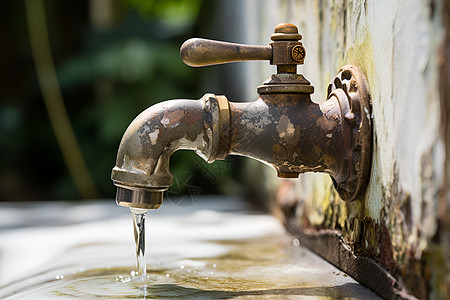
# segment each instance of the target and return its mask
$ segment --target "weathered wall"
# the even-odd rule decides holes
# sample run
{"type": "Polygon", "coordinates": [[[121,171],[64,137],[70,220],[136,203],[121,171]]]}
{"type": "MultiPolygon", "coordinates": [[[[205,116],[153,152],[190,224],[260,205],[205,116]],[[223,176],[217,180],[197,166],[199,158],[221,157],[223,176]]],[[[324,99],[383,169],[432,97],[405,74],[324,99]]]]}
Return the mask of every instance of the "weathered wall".
{"type": "MultiPolygon", "coordinates": [[[[449,112],[450,90],[449,73],[450,45],[449,4],[444,0],[359,0],[351,1],[333,0],[245,1],[247,43],[267,44],[274,27],[278,22],[290,22],[298,25],[307,53],[305,64],[298,69],[317,88],[311,98],[318,103],[325,100],[327,86],[340,67],[349,64],[357,65],[367,77],[372,98],[373,136],[373,152],[370,182],[364,199],[350,203],[340,200],[328,176],[319,174],[305,174],[298,180],[276,180],[274,171],[258,165],[252,165],[250,170],[261,168],[267,173],[265,184],[276,199],[278,211],[290,228],[316,233],[335,232],[344,246],[349,248],[357,257],[367,257],[376,262],[396,278],[394,290],[399,295],[406,291],[420,298],[443,299],[450,296],[450,220],[450,201],[449,192],[450,178],[449,112]]],[[[246,86],[247,99],[254,99],[255,88],[275,70],[266,63],[248,64],[248,76],[246,86]]],[[[363,274],[367,270],[355,270],[363,274]]]]}

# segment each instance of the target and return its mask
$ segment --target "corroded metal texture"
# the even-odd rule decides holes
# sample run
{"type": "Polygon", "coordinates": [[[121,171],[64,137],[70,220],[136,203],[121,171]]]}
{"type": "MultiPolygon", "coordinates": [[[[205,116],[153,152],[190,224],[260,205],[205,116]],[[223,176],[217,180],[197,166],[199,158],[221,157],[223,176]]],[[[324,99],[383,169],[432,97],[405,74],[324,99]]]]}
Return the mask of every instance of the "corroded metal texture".
{"type": "Polygon", "coordinates": [[[288,178],[296,178],[300,173],[311,172],[323,172],[330,175],[337,190],[342,199],[352,201],[363,196],[368,182],[371,154],[371,133],[370,100],[366,79],[354,66],[343,67],[329,86],[327,101],[321,105],[312,102],[309,95],[314,92],[314,87],[300,74],[296,74],[296,66],[304,62],[306,51],[300,41],[301,37],[295,24],[283,23],[275,27],[270,47],[234,44],[208,40],[192,39],[185,42],[181,47],[180,54],[185,63],[192,66],[198,66],[254,59],[270,59],[270,63],[277,66],[277,73],[257,89],[261,99],[252,103],[231,103],[231,138],[230,145],[231,153],[255,158],[273,167],[277,172],[279,177],[288,178]]]}
{"type": "Polygon", "coordinates": [[[325,172],[333,175],[339,169],[337,159],[343,155],[343,133],[340,124],[340,117],[339,104],[335,98],[331,99],[326,105],[320,105],[311,101],[309,94],[275,93],[277,94],[263,94],[256,102],[248,103],[230,103],[232,118],[232,142],[231,153],[251,157],[271,165],[281,177],[297,177],[300,173],[311,172],[325,172]]]}
{"type": "Polygon", "coordinates": [[[308,81],[301,75],[284,74],[288,76],[275,75],[258,89],[261,97],[256,102],[246,103],[230,103],[232,132],[231,153],[255,158],[273,167],[277,172],[279,177],[288,178],[296,178],[300,173],[311,172],[322,172],[330,175],[342,200],[351,201],[361,198],[364,194],[369,175],[371,148],[371,128],[369,96],[364,76],[354,66],[347,66],[342,68],[329,88],[328,100],[321,104],[313,103],[308,92],[313,90],[308,81]]]}
{"type": "Polygon", "coordinates": [[[341,68],[338,74],[331,82],[328,87],[328,100],[334,97],[338,99],[340,105],[343,118],[342,123],[344,150],[340,172],[332,177],[334,185],[341,198],[347,201],[352,201],[363,196],[368,183],[370,171],[372,144],[372,135],[370,97],[367,81],[363,74],[354,66],[349,65],[341,68]]]}
{"type": "Polygon", "coordinates": [[[169,158],[174,151],[181,149],[188,149],[195,150],[198,155],[210,162],[224,157],[228,151],[219,133],[229,131],[229,115],[228,102],[225,97],[208,94],[199,100],[175,100],[163,102],[155,105],[142,112],[129,126],[124,135],[120,144],[116,161],[116,165],[112,171],[112,180],[119,189],[115,199],[120,205],[142,208],[158,208],[162,199],[162,192],[172,184],[172,176],[169,169],[169,158]]]}
{"type": "Polygon", "coordinates": [[[298,93],[311,94],[314,92],[314,88],[307,79],[306,80],[302,74],[282,73],[274,74],[260,86],[257,89],[258,94],[288,93],[298,93]]]}
{"type": "Polygon", "coordinates": [[[295,25],[288,23],[281,23],[275,27],[274,32],[271,36],[272,42],[269,44],[272,46],[273,52],[271,63],[273,65],[277,65],[277,73],[296,73],[296,64],[303,64],[306,56],[306,51],[301,42],[302,36],[298,33],[298,29],[295,25]]]}

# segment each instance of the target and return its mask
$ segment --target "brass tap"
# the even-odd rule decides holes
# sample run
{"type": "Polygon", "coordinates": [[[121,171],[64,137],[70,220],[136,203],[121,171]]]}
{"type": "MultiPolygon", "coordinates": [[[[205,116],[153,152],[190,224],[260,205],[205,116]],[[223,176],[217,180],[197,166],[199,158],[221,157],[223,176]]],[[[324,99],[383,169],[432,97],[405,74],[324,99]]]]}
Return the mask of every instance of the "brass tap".
{"type": "Polygon", "coordinates": [[[278,177],[295,178],[302,172],[323,172],[329,174],[341,198],[347,201],[352,201],[363,197],[368,182],[371,156],[371,133],[370,98],[366,78],[355,66],[343,66],[329,85],[327,100],[319,105],[309,98],[315,89],[302,74],[297,74],[297,65],[305,63],[306,51],[300,41],[302,37],[295,25],[283,23],[276,26],[269,46],[244,45],[196,38],[185,41],[179,53],[186,64],[197,67],[246,60],[269,60],[271,65],[277,65],[277,72],[256,89],[260,98],[254,102],[238,103],[229,102],[225,96],[205,95],[201,100],[174,100],[161,103],[147,109],[131,123],[122,140],[111,179],[118,188],[116,200],[119,205],[143,208],[158,208],[162,202],[162,193],[173,183],[168,164],[170,155],[178,149],[193,149],[208,162],[224,158],[230,154],[247,156],[266,163],[277,171],[278,177]]]}

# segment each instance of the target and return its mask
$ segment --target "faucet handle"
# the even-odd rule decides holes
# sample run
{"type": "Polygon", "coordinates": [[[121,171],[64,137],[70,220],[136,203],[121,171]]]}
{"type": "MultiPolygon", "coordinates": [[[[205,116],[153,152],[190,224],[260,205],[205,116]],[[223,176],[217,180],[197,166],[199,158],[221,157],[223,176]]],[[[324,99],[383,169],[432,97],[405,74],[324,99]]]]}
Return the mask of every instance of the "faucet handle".
{"type": "Polygon", "coordinates": [[[197,67],[213,65],[234,62],[252,60],[272,60],[272,48],[269,46],[246,45],[219,41],[199,38],[193,38],[184,42],[180,49],[180,55],[184,63],[193,67],[197,67]]]}
{"type": "Polygon", "coordinates": [[[184,42],[180,50],[180,55],[182,59],[187,65],[195,67],[205,66],[232,62],[252,60],[269,60],[271,65],[277,65],[277,73],[296,73],[296,66],[303,63],[307,52],[300,41],[302,37],[299,33],[296,25],[287,23],[281,23],[275,27],[274,32],[271,36],[272,41],[269,46],[246,45],[219,41],[196,38],[190,39],[184,42]]]}

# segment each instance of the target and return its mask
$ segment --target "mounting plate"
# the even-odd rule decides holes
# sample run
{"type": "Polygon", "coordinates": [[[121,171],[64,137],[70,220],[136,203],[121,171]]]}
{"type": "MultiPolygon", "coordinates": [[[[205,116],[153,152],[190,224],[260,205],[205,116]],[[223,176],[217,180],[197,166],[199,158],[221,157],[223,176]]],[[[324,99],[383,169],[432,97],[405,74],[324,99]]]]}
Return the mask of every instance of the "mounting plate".
{"type": "Polygon", "coordinates": [[[369,180],[371,163],[372,141],[372,133],[371,100],[367,80],[357,67],[350,65],[346,65],[340,69],[338,73],[329,84],[328,89],[327,98],[336,97],[339,101],[342,117],[342,123],[344,135],[344,156],[339,175],[332,179],[335,187],[341,198],[346,201],[352,201],[363,198],[369,180]]]}

